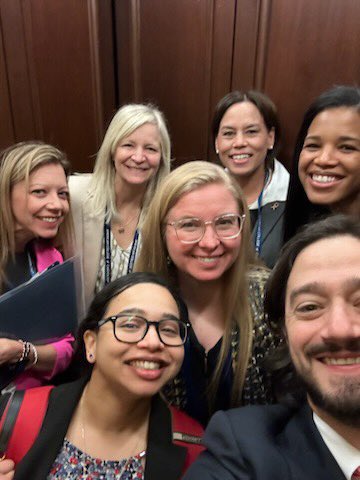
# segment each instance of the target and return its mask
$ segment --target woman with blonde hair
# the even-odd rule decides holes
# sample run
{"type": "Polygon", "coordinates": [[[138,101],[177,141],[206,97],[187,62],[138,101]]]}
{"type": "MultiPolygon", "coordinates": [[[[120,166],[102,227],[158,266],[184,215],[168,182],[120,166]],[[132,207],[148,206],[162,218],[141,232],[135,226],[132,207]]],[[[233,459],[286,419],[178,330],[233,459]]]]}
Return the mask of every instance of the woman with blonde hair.
{"type": "Polygon", "coordinates": [[[120,108],[111,121],[97,156],[93,174],[85,174],[72,176],[69,183],[75,222],[75,231],[78,250],[82,253],[85,297],[87,307],[95,293],[112,280],[131,272],[140,246],[140,229],[146,214],[148,204],[161,180],[170,172],[170,140],[163,114],[152,105],[129,104],[120,108]]]}
{"type": "Polygon", "coordinates": [[[274,346],[275,341],[264,320],[262,302],[265,282],[268,276],[267,270],[252,266],[254,256],[250,239],[251,231],[249,214],[245,199],[236,181],[219,166],[206,162],[195,161],[187,163],[173,171],[165,180],[151,202],[142,231],[143,237],[142,250],[135,269],[142,271],[151,271],[162,275],[179,288],[188,308],[192,328],[185,349],[185,360],[180,374],[165,392],[168,399],[204,424],[208,421],[210,414],[219,409],[225,409],[242,404],[271,402],[272,398],[271,386],[262,365],[263,359],[274,346]]]}
{"type": "MultiPolygon", "coordinates": [[[[69,257],[72,249],[72,227],[67,180],[70,169],[70,165],[64,153],[52,146],[40,142],[30,141],[16,144],[3,151],[0,155],[0,198],[1,202],[0,217],[0,293],[4,293],[27,281],[38,272],[42,271],[55,262],[63,262],[63,256],[69,257]]],[[[27,370],[16,379],[17,388],[25,388],[37,386],[65,369],[69,364],[72,354],[72,344],[73,338],[70,334],[57,342],[35,347],[30,342],[0,337],[0,366],[21,361],[27,365],[27,370]]]]}

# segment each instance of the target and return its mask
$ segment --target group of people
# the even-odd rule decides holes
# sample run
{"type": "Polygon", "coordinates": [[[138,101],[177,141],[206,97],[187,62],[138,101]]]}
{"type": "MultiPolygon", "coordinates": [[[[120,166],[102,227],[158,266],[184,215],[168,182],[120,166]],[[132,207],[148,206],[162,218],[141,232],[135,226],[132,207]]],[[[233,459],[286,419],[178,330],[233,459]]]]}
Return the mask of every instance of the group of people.
{"type": "MultiPolygon", "coordinates": [[[[299,471],[306,478],[350,478],[329,445],[330,427],[354,449],[350,467],[359,456],[359,347],[359,278],[360,168],[360,88],[340,86],[323,93],[308,109],[299,133],[290,175],[276,158],[280,135],[275,105],[262,92],[230,92],[216,106],[212,130],[221,166],[201,161],[190,162],[170,172],[170,140],[163,115],[155,106],[134,104],[121,107],[111,122],[97,156],[93,174],[69,175],[69,165],[63,152],[40,142],[22,142],[2,152],[0,163],[0,242],[0,284],[1,294],[23,283],[55,261],[62,261],[76,253],[81,254],[85,303],[89,312],[79,327],[76,343],[71,333],[54,343],[39,346],[0,334],[0,366],[25,361],[25,370],[13,381],[18,390],[47,384],[70,367],[83,367],[80,380],[51,389],[47,386],[26,390],[16,427],[0,469],[0,479],[120,478],[179,478],[202,449],[198,442],[213,413],[235,407],[288,401],[295,385],[296,406],[248,407],[214,415],[204,439],[207,450],[187,473],[187,478],[297,478],[299,471]],[[331,466],[321,474],[322,462],[299,464],[295,441],[302,456],[310,434],[319,437],[312,458],[320,451],[331,466]],[[39,401],[46,408],[28,444],[21,438],[29,411],[39,411],[39,401]],[[293,382],[294,367],[302,383],[293,382]],[[328,447],[335,460],[323,453],[328,447]],[[308,391],[308,407],[303,398],[308,391]],[[304,232],[296,233],[309,222],[304,232]]],[[[5,416],[12,403],[4,394],[2,403],[5,416]]]]}

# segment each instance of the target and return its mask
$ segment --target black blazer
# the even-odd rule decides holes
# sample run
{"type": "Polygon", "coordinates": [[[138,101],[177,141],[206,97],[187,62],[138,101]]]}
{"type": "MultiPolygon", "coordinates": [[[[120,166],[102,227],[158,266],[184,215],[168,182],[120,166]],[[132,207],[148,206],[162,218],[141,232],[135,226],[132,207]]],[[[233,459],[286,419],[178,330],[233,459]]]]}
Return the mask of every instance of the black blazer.
{"type": "Polygon", "coordinates": [[[185,474],[184,480],[320,480],[340,480],[346,478],[322,439],[312,419],[312,413],[308,404],[297,408],[291,408],[281,405],[269,405],[267,406],[253,406],[234,409],[227,412],[218,412],[210,422],[205,434],[203,443],[208,450],[202,453],[185,474]]]}
{"type": "MultiPolygon", "coordinates": [[[[49,403],[42,427],[36,440],[32,447],[16,468],[14,480],[45,480],[60,450],[74,411],[79,401],[86,382],[81,380],[54,388],[50,394],[49,403]]],[[[172,430],[171,413],[164,401],[159,396],[155,396],[152,401],[149,423],[148,441],[144,476],[146,480],[158,480],[162,478],[170,480],[175,480],[181,478],[187,452],[186,448],[172,443],[172,430]]]]}

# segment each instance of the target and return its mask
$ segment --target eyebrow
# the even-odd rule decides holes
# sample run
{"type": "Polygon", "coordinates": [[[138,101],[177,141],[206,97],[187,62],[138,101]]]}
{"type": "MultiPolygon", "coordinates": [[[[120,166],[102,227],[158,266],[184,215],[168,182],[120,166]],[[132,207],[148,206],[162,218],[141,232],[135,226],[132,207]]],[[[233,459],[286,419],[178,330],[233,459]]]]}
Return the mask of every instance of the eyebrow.
{"type": "MultiPolygon", "coordinates": [[[[146,316],[146,312],[144,310],[137,308],[131,308],[120,311],[119,314],[130,314],[135,315],[146,316]]],[[[177,320],[178,322],[179,318],[178,317],[170,313],[166,313],[166,312],[161,315],[161,319],[173,320],[177,320]]]]}
{"type": "MultiPolygon", "coordinates": [[[[338,141],[351,141],[360,142],[360,137],[342,136],[341,135],[338,139],[338,141]]],[[[320,140],[323,138],[319,135],[308,135],[310,136],[306,136],[304,141],[309,140],[320,140]]]]}
{"type": "MultiPolygon", "coordinates": [[[[291,291],[289,298],[289,302],[292,307],[296,298],[300,295],[310,293],[319,295],[323,294],[325,289],[325,285],[318,282],[311,282],[291,291]]],[[[350,292],[354,290],[360,289],[360,277],[355,277],[346,280],[343,284],[344,290],[350,292]]]]}

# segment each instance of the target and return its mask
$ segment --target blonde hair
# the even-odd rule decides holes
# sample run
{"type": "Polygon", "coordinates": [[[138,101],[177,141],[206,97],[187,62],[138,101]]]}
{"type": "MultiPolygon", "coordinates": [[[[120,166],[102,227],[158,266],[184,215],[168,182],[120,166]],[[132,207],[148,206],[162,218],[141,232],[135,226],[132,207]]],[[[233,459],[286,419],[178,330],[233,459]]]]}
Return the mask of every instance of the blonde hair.
{"type": "MultiPolygon", "coordinates": [[[[49,164],[60,164],[63,168],[67,178],[70,173],[70,165],[64,153],[52,146],[39,141],[29,141],[18,143],[4,150],[0,154],[0,241],[1,245],[0,254],[0,293],[5,279],[5,268],[10,257],[14,257],[15,251],[15,225],[10,198],[12,189],[15,184],[24,180],[28,183],[30,174],[40,167],[49,164]]],[[[54,245],[60,247],[65,257],[71,256],[72,250],[73,231],[72,218],[70,210],[59,228],[57,236],[52,241],[54,245]]]]}
{"type": "Polygon", "coordinates": [[[167,250],[165,238],[165,224],[169,211],[178,201],[182,195],[195,190],[205,185],[217,183],[225,186],[231,193],[237,202],[240,214],[245,214],[245,221],[243,227],[239,254],[234,263],[225,273],[227,287],[224,300],[225,312],[225,329],[220,353],[214,376],[209,388],[210,400],[214,400],[220,378],[231,344],[232,332],[235,324],[239,332],[238,350],[235,354],[237,359],[235,363],[232,396],[232,406],[239,405],[241,401],[241,397],[247,368],[252,348],[252,338],[253,322],[248,299],[248,284],[247,273],[254,260],[253,248],[250,240],[251,232],[250,217],[244,196],[236,181],[217,165],[202,161],[192,161],[179,167],[169,174],[155,194],[149,207],[142,229],[142,248],[136,266],[136,270],[158,273],[173,282],[177,282],[173,266],[168,265],[167,258],[167,250]]]}
{"type": "Polygon", "coordinates": [[[149,202],[160,183],[170,171],[170,162],[171,148],[170,139],[163,114],[154,106],[150,104],[128,104],[120,108],[113,118],[108,128],[101,146],[98,153],[89,190],[89,201],[92,206],[93,215],[102,215],[107,206],[107,221],[117,214],[114,184],[115,174],[115,170],[113,159],[117,146],[122,139],[130,135],[137,129],[146,123],[150,123],[156,126],[159,130],[161,154],[161,161],[157,173],[150,179],[143,202],[142,209],[141,220],[144,218],[149,202]]]}

